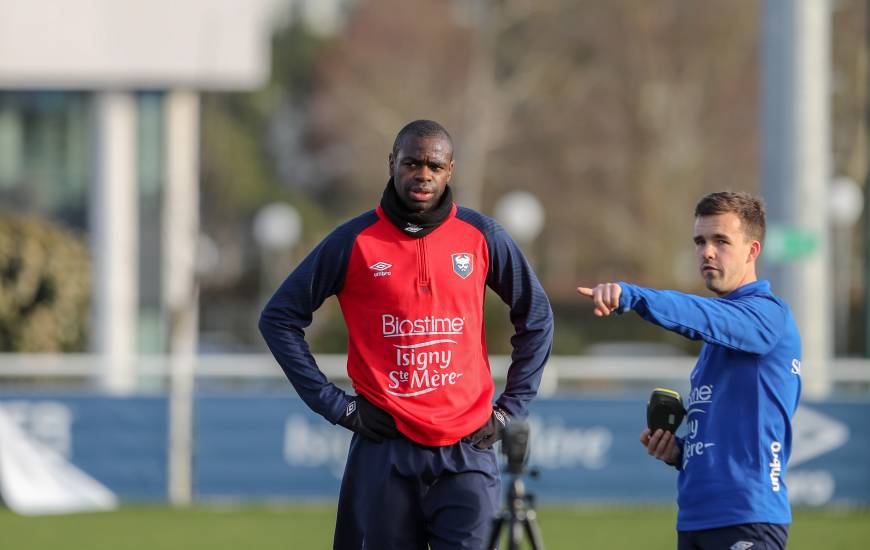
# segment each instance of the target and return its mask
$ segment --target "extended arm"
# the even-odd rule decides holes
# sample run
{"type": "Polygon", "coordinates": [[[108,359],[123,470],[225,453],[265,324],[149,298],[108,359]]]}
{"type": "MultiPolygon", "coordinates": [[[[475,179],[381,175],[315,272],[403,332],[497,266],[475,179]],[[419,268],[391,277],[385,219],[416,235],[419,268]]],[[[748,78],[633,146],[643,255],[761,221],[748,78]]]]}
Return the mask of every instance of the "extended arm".
{"type": "Polygon", "coordinates": [[[592,288],[578,288],[578,292],[593,299],[597,315],[607,315],[613,311],[620,313],[633,310],[644,319],[691,339],[700,340],[732,349],[749,353],[762,354],[770,350],[779,340],[787,318],[787,313],[782,305],[771,297],[751,295],[734,299],[722,298],[706,298],[674,291],[649,289],[621,282],[617,283],[605,283],[592,288]]]}

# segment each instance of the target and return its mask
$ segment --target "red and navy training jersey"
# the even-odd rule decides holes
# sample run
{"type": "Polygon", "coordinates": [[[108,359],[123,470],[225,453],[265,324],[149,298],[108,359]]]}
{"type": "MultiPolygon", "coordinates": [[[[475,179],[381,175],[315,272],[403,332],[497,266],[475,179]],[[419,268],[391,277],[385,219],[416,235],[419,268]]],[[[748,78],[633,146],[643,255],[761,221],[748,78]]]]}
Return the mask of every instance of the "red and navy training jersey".
{"type": "Polygon", "coordinates": [[[311,324],[312,314],[328,296],[337,295],[349,332],[347,370],[355,391],[393,416],[400,431],[409,439],[427,446],[451,445],[484,424],[491,414],[494,386],[488,362],[483,314],[486,285],[492,288],[510,308],[510,317],[516,331],[511,341],[514,348],[506,386],[496,403],[514,416],[525,416],[528,402],[535,396],[552,343],[553,325],[552,312],[545,293],[518,246],[495,221],[472,210],[454,206],[448,218],[428,235],[417,238],[403,233],[378,207],[338,227],[291,273],[265,307],[258,324],[266,342],[299,395],[314,410],[335,424],[344,412],[350,397],[329,381],[317,367],[304,339],[304,328],[311,324]]]}

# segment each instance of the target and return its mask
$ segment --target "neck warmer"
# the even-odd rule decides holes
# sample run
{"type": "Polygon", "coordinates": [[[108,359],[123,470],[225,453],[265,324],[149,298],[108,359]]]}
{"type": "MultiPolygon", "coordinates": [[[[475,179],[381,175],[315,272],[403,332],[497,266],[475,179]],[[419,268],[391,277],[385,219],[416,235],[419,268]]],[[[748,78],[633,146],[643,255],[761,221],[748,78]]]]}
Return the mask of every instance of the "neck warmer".
{"type": "Polygon", "coordinates": [[[408,235],[417,238],[425,236],[433,231],[446,220],[452,209],[453,203],[451,187],[447,185],[438,204],[430,211],[416,212],[409,210],[401,200],[397,192],[392,178],[390,178],[384,191],[380,205],[389,220],[408,235]]]}

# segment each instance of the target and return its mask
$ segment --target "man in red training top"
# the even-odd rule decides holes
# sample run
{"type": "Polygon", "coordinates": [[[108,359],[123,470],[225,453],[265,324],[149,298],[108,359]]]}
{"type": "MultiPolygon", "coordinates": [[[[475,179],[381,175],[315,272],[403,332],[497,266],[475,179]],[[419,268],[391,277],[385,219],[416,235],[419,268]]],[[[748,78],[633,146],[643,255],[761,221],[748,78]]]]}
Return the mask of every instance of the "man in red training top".
{"type": "Polygon", "coordinates": [[[492,447],[511,418],[526,416],[528,402],[535,396],[551,347],[553,331],[552,311],[544,291],[518,246],[495,220],[454,204],[449,184],[453,171],[453,143],[447,131],[435,121],[420,120],[409,123],[398,133],[389,158],[389,179],[379,206],[343,224],[326,237],[288,277],[263,309],[259,325],[263,337],[297,392],[312,410],[354,432],[339,497],[334,549],[425,549],[482,548],[498,506],[500,485],[497,458],[492,447]],[[347,368],[356,395],[349,395],[327,380],[316,364],[303,337],[313,313],[330,294],[337,296],[349,333],[347,368]],[[514,349],[504,391],[493,404],[494,388],[487,356],[483,310],[486,285],[493,289],[509,307],[516,333],[511,340],[514,349]]]}

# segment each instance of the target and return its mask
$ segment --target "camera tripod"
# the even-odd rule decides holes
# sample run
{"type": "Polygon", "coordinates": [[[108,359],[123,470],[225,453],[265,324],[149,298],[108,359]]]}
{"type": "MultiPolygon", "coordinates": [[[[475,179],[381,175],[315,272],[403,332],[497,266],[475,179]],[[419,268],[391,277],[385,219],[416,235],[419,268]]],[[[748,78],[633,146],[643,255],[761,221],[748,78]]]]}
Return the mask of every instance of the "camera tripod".
{"type": "MultiPolygon", "coordinates": [[[[507,550],[519,550],[524,534],[528,537],[532,550],[544,550],[544,546],[540,528],[537,522],[537,516],[533,507],[534,495],[526,493],[524,484],[520,474],[514,473],[511,479],[511,483],[507,496],[507,509],[502,511],[493,519],[492,530],[486,550],[497,550],[503,528],[508,528],[509,538],[507,550]]],[[[533,477],[536,472],[532,472],[533,477]]]]}

